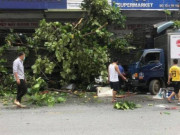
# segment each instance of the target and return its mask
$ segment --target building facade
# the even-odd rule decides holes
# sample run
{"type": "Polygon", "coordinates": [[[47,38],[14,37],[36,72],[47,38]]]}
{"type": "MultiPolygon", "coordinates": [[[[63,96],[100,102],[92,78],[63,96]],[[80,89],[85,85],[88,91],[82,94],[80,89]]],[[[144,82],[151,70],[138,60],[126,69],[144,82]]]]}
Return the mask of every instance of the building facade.
{"type": "MultiPolygon", "coordinates": [[[[83,12],[80,6],[83,0],[0,0],[0,33],[4,33],[11,29],[16,29],[20,31],[30,32],[34,30],[34,29],[38,27],[38,23],[41,19],[45,19],[48,21],[54,21],[69,22],[78,21],[78,19],[82,17],[83,12]]],[[[179,8],[180,10],[180,0],[108,0],[110,5],[115,3],[117,7],[120,7],[122,13],[127,17],[126,28],[124,29],[114,26],[111,27],[111,30],[115,32],[117,36],[122,36],[126,34],[133,33],[137,33],[140,37],[145,35],[144,33],[146,29],[154,24],[164,21],[175,19],[180,19],[179,8]],[[164,11],[171,11],[171,15],[167,15],[164,11]]]]}
{"type": "MultiPolygon", "coordinates": [[[[80,6],[83,0],[0,0],[0,45],[3,44],[4,38],[10,30],[8,29],[13,29],[19,32],[29,33],[33,33],[35,28],[37,28],[40,20],[45,19],[48,21],[72,22],[76,22],[82,17],[83,11],[80,6]]],[[[149,28],[153,26],[153,24],[174,19],[179,19],[180,15],[179,12],[180,4],[180,0],[108,0],[110,5],[115,3],[117,7],[120,7],[122,14],[126,16],[127,21],[126,22],[126,28],[123,29],[119,27],[115,26],[111,26],[110,29],[115,32],[117,36],[121,37],[127,34],[133,34],[135,37],[133,44],[135,46],[139,46],[142,48],[148,48],[147,43],[151,44],[153,37],[145,37],[150,35],[149,28]],[[167,15],[164,11],[171,11],[171,15],[167,15]]],[[[16,55],[12,55],[12,53],[8,51],[7,57],[13,57],[13,59],[16,55]]],[[[10,69],[12,61],[9,61],[9,65],[10,69]]],[[[12,58],[7,59],[12,60],[12,58]]],[[[126,63],[128,64],[128,60],[126,63]]]]}

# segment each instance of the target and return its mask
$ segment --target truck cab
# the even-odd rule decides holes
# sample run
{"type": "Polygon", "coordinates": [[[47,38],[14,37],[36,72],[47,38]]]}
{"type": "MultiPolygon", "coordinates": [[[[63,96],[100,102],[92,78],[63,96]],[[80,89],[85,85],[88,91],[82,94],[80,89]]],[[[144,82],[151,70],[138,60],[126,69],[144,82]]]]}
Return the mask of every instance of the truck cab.
{"type": "Polygon", "coordinates": [[[166,86],[168,78],[168,71],[170,67],[171,67],[173,63],[173,59],[178,59],[180,63],[180,29],[168,29],[172,26],[173,26],[174,22],[170,21],[171,22],[164,22],[154,25],[154,29],[155,28],[158,35],[154,38],[154,43],[152,49],[145,49],[139,52],[135,58],[137,57],[138,58],[137,62],[134,63],[130,65],[128,70],[130,75],[131,81],[131,86],[136,88],[139,87],[148,89],[153,95],[158,93],[160,88],[162,88],[166,86]]]}
{"type": "Polygon", "coordinates": [[[156,94],[159,90],[160,88],[164,86],[165,78],[164,79],[165,73],[165,58],[163,49],[146,49],[140,52],[141,55],[139,61],[130,65],[129,68],[129,72],[132,76],[131,77],[131,84],[135,87],[139,87],[148,88],[151,93],[152,94],[156,94]]]}

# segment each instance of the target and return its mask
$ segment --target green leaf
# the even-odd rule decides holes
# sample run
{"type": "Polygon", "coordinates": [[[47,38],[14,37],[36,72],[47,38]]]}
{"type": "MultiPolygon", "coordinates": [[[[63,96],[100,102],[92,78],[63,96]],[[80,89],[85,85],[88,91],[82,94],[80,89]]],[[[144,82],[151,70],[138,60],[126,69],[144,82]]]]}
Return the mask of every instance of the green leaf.
{"type": "Polygon", "coordinates": [[[65,102],[67,100],[65,98],[61,97],[60,96],[57,100],[58,103],[65,102]]]}

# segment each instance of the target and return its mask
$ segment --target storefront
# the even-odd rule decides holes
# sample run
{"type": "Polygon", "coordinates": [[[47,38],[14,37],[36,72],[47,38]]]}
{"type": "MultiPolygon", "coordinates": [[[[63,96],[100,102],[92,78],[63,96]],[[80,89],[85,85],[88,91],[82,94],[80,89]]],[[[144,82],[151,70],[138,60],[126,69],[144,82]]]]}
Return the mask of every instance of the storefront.
{"type": "MultiPolygon", "coordinates": [[[[71,22],[78,21],[79,18],[81,18],[84,11],[81,10],[81,4],[83,0],[0,0],[0,33],[8,31],[10,28],[19,30],[24,31],[30,31],[39,26],[38,25],[39,20],[44,18],[48,21],[58,21],[65,22],[69,21],[71,22]]],[[[144,33],[148,27],[152,26],[152,25],[160,22],[174,19],[178,19],[180,17],[179,12],[180,4],[180,0],[108,0],[109,4],[115,3],[117,7],[120,7],[122,13],[127,17],[126,28],[124,29],[114,26],[111,27],[112,31],[116,32],[116,35],[119,36],[135,32],[140,37],[145,35],[144,33]],[[165,14],[165,10],[171,11],[171,15],[165,14]]],[[[142,44],[141,42],[136,44],[142,44]]]]}
{"type": "MultiPolygon", "coordinates": [[[[39,20],[45,18],[51,21],[57,20],[64,21],[74,21],[82,16],[81,4],[83,0],[0,0],[0,29],[4,29],[11,28],[29,29],[37,27],[39,20]]],[[[178,11],[180,7],[180,0],[124,0],[108,0],[109,4],[116,3],[116,6],[121,8],[122,12],[127,18],[127,28],[130,29],[138,28],[142,25],[147,25],[156,23],[160,21],[165,21],[166,19],[177,18],[178,16],[178,11]],[[166,17],[164,10],[169,10],[172,12],[171,16],[166,17]]]]}

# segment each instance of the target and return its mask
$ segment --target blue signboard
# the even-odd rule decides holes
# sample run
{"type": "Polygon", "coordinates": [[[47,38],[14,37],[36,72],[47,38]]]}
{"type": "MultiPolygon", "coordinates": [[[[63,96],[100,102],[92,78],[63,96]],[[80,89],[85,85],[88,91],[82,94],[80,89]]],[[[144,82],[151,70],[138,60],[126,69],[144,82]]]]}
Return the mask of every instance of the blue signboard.
{"type": "Polygon", "coordinates": [[[116,5],[122,9],[123,10],[166,10],[164,9],[171,10],[178,10],[179,8],[179,6],[180,0],[111,0],[116,3],[116,5]]]}
{"type": "Polygon", "coordinates": [[[43,10],[48,9],[67,9],[67,0],[0,0],[0,9],[45,9],[43,10]]]}

